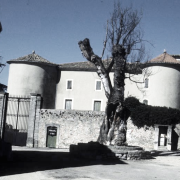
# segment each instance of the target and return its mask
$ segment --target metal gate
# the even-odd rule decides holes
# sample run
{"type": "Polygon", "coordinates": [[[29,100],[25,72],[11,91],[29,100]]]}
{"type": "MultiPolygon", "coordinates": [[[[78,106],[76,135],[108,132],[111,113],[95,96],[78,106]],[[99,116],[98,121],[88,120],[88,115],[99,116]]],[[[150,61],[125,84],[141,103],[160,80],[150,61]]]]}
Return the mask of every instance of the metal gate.
{"type": "Polygon", "coordinates": [[[6,142],[9,142],[13,144],[11,145],[22,146],[26,146],[27,134],[27,125],[29,117],[30,98],[29,96],[23,97],[21,97],[9,96],[8,100],[7,113],[6,120],[5,133],[4,138],[6,142]]]}

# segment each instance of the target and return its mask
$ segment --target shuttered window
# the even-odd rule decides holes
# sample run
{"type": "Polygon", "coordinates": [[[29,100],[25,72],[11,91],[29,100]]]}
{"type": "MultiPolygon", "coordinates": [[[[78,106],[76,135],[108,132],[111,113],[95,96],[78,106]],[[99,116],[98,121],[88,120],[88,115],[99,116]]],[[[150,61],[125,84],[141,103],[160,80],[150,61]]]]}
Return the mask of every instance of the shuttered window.
{"type": "Polygon", "coordinates": [[[70,110],[68,109],[72,109],[72,100],[70,99],[66,99],[65,102],[65,109],[70,110]]]}
{"type": "Polygon", "coordinates": [[[101,90],[101,81],[96,81],[96,90],[101,90]]]}
{"type": "Polygon", "coordinates": [[[145,86],[143,87],[148,88],[149,86],[149,79],[147,77],[145,80],[145,86]]]}
{"type": "Polygon", "coordinates": [[[148,105],[148,100],[143,100],[143,104],[148,105]]]}
{"type": "Polygon", "coordinates": [[[94,101],[94,106],[93,110],[96,111],[100,111],[101,109],[101,101],[94,101]]]}
{"type": "Polygon", "coordinates": [[[72,89],[72,80],[68,80],[67,83],[67,89],[72,89]]]}

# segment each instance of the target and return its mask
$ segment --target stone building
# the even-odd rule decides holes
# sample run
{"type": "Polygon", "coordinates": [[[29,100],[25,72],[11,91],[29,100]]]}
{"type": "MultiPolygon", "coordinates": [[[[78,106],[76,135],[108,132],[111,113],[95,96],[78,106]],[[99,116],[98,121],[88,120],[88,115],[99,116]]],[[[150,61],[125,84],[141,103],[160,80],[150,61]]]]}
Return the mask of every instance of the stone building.
{"type": "MultiPolygon", "coordinates": [[[[39,110],[35,113],[36,119],[36,123],[29,120],[27,127],[34,127],[33,134],[29,135],[33,140],[33,145],[39,147],[51,147],[50,142],[54,142],[53,147],[66,147],[72,143],[85,142],[88,140],[97,140],[98,136],[96,130],[98,131],[101,121],[100,119],[105,108],[106,102],[107,100],[100,80],[96,73],[96,68],[89,62],[80,62],[61,64],[55,64],[50,62],[33,52],[32,54],[8,61],[10,65],[8,87],[8,93],[12,95],[19,96],[29,95],[33,93],[42,97],[41,110],[39,110]],[[83,129],[86,129],[87,135],[84,135],[83,129]],[[85,120],[92,121],[92,124],[85,121],[85,120]],[[98,120],[94,122],[93,117],[98,120]],[[92,129],[96,129],[94,133],[92,129]],[[56,139],[52,139],[55,135],[56,139]]],[[[148,69],[151,75],[145,74],[147,68],[145,68],[142,74],[137,74],[133,76],[133,80],[144,82],[144,83],[137,84],[127,79],[125,82],[125,97],[130,96],[136,96],[140,101],[150,105],[159,106],[165,106],[180,109],[180,89],[179,85],[180,77],[180,63],[178,55],[170,55],[165,52],[164,53],[148,62],[148,69]]],[[[133,145],[142,145],[143,147],[152,148],[155,142],[159,147],[162,134],[167,137],[169,127],[165,127],[163,132],[160,125],[156,125],[156,131],[152,128],[140,130],[133,126],[129,120],[128,141],[133,145]],[[145,144],[139,144],[141,140],[145,144]]],[[[113,79],[113,69],[110,74],[110,78],[113,79]]],[[[167,141],[164,146],[167,146],[167,141]]],[[[109,62],[104,61],[105,64],[109,62]]]]}

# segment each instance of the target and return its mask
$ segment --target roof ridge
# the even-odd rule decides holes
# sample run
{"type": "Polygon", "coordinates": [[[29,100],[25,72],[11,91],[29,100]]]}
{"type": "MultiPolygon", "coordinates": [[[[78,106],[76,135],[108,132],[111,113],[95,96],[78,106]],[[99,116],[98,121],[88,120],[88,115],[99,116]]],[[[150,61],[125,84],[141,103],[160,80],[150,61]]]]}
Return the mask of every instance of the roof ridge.
{"type": "MultiPolygon", "coordinates": [[[[72,62],[62,63],[59,65],[69,64],[82,63],[92,63],[93,65],[93,63],[87,60],[86,61],[82,61],[72,62]]],[[[108,58],[110,59],[104,59],[102,60],[103,62],[112,60],[112,58],[108,58]]]]}

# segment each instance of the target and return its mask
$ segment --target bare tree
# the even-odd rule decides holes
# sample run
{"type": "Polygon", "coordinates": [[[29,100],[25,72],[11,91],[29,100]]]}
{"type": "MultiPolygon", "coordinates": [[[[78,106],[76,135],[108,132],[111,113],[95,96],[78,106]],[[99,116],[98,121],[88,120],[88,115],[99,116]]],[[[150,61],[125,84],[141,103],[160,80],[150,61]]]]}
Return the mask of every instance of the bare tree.
{"type": "MultiPolygon", "coordinates": [[[[0,73],[1,73],[3,69],[3,65],[4,67],[5,65],[1,63],[1,55],[0,57],[0,66],[2,69],[1,68],[0,73]]],[[[2,31],[2,26],[0,21],[0,34],[2,31]]]]}
{"type": "Polygon", "coordinates": [[[145,51],[143,43],[143,33],[139,25],[141,20],[142,14],[137,11],[132,9],[132,7],[128,8],[123,8],[120,3],[115,3],[113,12],[110,19],[107,24],[106,37],[102,54],[102,57],[97,56],[93,51],[91,47],[89,39],[86,38],[78,43],[81,51],[83,55],[86,59],[94,64],[97,68],[97,74],[101,79],[105,92],[105,94],[108,100],[105,111],[105,115],[102,126],[100,131],[99,142],[107,144],[112,143],[116,145],[126,145],[126,122],[129,116],[129,112],[124,103],[124,95],[125,79],[128,78],[131,80],[131,76],[126,73],[133,70],[134,74],[139,70],[139,63],[134,63],[128,64],[129,61],[138,62],[143,60],[145,51]],[[108,67],[105,68],[102,58],[108,42],[112,59],[108,67]],[[114,73],[114,87],[110,80],[109,74],[112,70],[113,67],[114,73]]]}
{"type": "Polygon", "coordinates": [[[2,26],[0,21],[0,34],[2,31],[2,26]]]}
{"type": "MultiPolygon", "coordinates": [[[[3,67],[5,65],[1,63],[1,55],[0,58],[0,67],[3,67]]],[[[0,34],[2,31],[2,26],[0,21],[0,34]]],[[[0,70],[0,72],[1,72],[1,71],[0,70]]]]}

